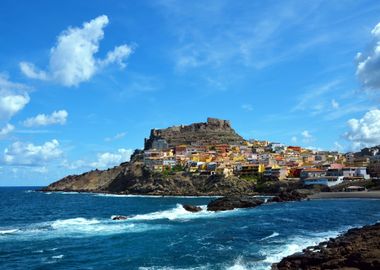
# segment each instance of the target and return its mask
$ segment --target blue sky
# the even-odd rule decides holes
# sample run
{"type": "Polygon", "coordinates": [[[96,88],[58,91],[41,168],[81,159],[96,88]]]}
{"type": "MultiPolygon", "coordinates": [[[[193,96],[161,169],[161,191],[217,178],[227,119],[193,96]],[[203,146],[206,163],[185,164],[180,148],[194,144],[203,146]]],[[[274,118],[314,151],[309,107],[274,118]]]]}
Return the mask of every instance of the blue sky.
{"type": "Polygon", "coordinates": [[[45,185],[68,174],[79,173],[95,168],[104,169],[126,160],[134,148],[142,148],[144,137],[148,137],[150,129],[205,121],[208,116],[231,120],[233,126],[243,137],[275,141],[319,149],[347,151],[380,143],[380,112],[379,108],[380,66],[380,3],[376,1],[124,1],[92,1],[4,0],[0,3],[0,175],[0,185],[45,185]]]}

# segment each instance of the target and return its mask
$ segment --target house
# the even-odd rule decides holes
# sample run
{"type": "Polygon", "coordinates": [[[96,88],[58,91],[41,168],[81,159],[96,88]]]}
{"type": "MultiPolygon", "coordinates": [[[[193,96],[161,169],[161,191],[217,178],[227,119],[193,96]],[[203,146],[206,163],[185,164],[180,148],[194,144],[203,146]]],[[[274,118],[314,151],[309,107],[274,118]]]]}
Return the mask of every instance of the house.
{"type": "Polygon", "coordinates": [[[371,177],[367,174],[366,167],[346,167],[342,169],[343,175],[345,178],[346,179],[355,179],[360,178],[364,179],[368,179],[371,177]]]}
{"type": "Polygon", "coordinates": [[[308,178],[315,178],[319,177],[326,176],[326,171],[324,170],[319,169],[315,168],[306,168],[305,170],[304,168],[300,174],[300,177],[302,180],[308,178]]]}
{"type": "Polygon", "coordinates": [[[237,165],[234,172],[238,175],[258,175],[262,173],[263,173],[265,168],[263,164],[242,164],[244,165],[238,164],[240,165],[237,165]]]}
{"type": "Polygon", "coordinates": [[[303,184],[307,186],[310,185],[321,185],[330,187],[343,183],[343,176],[321,176],[319,177],[315,177],[307,178],[303,180],[303,184]]]}

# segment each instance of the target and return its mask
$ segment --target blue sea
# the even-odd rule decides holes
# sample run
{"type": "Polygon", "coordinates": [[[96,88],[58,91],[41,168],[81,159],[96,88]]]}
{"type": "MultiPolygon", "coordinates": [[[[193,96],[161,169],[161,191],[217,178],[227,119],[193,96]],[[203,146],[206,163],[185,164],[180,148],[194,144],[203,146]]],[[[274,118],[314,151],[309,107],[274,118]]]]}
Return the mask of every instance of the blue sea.
{"type": "Polygon", "coordinates": [[[336,236],[350,228],[374,223],[380,220],[380,200],[322,200],[269,204],[257,208],[214,213],[205,211],[205,207],[212,198],[158,197],[129,196],[76,193],[47,193],[35,192],[30,188],[0,188],[0,269],[201,269],[270,269],[271,264],[306,247],[336,236]],[[186,212],[181,205],[186,203],[202,206],[204,210],[197,213],[186,212]],[[134,217],[124,221],[111,221],[111,215],[130,215],[134,217]]]}

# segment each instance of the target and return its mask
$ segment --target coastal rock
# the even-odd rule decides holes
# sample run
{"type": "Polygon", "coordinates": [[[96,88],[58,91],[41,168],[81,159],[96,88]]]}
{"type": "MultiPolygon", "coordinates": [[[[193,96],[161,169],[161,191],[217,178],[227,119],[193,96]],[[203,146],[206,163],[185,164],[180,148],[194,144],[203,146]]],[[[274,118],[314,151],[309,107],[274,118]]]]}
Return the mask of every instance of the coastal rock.
{"type": "Polygon", "coordinates": [[[283,190],[285,191],[281,191],[277,196],[275,196],[267,201],[270,202],[280,202],[295,201],[299,201],[307,198],[307,195],[301,193],[296,190],[283,190]]]}
{"type": "Polygon", "coordinates": [[[117,216],[112,216],[111,219],[114,220],[127,220],[129,217],[121,215],[115,215],[117,216]]]}
{"type": "Polygon", "coordinates": [[[307,248],[301,253],[294,254],[283,259],[279,263],[272,266],[272,269],[283,270],[290,270],[303,269],[307,270],[334,269],[366,269],[371,270],[380,269],[380,223],[377,224],[357,229],[351,229],[346,233],[334,239],[331,239],[316,246],[307,248]]]}
{"type": "Polygon", "coordinates": [[[263,201],[252,197],[246,196],[227,196],[229,197],[225,197],[219,198],[210,202],[207,206],[207,210],[210,211],[221,211],[232,210],[236,208],[250,208],[258,206],[264,203],[263,201]]]}
{"type": "Polygon", "coordinates": [[[186,203],[186,205],[182,205],[182,207],[186,210],[190,212],[198,212],[202,211],[202,208],[198,206],[191,205],[187,205],[186,203]]]}

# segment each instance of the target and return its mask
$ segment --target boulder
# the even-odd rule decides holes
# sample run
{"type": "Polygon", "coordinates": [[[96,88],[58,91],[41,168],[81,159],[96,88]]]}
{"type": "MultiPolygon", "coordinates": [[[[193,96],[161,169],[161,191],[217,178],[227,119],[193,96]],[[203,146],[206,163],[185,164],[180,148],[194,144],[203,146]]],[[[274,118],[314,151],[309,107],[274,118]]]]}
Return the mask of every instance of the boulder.
{"type": "Polygon", "coordinates": [[[210,211],[221,211],[232,210],[236,208],[250,208],[258,206],[264,203],[263,201],[253,197],[245,196],[227,196],[229,197],[225,197],[219,198],[210,202],[207,206],[207,210],[210,211]]]}
{"type": "Polygon", "coordinates": [[[185,204],[187,205],[182,205],[182,207],[186,210],[190,212],[198,212],[202,211],[202,208],[198,206],[191,205],[185,204]]]}

